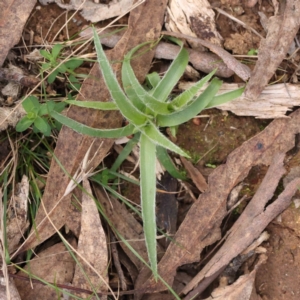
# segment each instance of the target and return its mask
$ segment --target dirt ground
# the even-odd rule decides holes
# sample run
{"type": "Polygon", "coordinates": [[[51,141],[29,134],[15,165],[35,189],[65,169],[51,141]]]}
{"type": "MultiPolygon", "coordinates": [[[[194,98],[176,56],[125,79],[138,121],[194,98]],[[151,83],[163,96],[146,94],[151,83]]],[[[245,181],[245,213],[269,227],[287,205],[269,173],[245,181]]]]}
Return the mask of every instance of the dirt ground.
{"type": "MultiPolygon", "coordinates": [[[[176,143],[190,153],[194,164],[206,178],[216,166],[226,162],[228,154],[263,130],[271,121],[259,120],[252,117],[239,117],[229,113],[225,113],[215,109],[202,112],[205,116],[198,122],[190,121],[179,128],[176,143]]],[[[270,235],[269,240],[262,245],[266,250],[267,262],[259,268],[256,278],[256,288],[259,295],[264,299],[275,300],[280,299],[293,300],[300,299],[300,239],[300,213],[297,203],[298,194],[293,202],[286,211],[266,228],[270,235]]],[[[34,10],[26,25],[23,36],[25,43],[30,41],[30,31],[34,33],[33,43],[37,44],[50,43],[59,31],[57,40],[63,41],[77,34],[88,22],[77,13],[67,27],[60,31],[65,23],[65,11],[54,4],[46,6],[40,6],[34,10]]],[[[252,49],[258,49],[261,39],[219,13],[216,19],[218,29],[224,40],[224,46],[226,50],[230,51],[234,54],[245,55],[252,49]]],[[[263,32],[263,28],[259,20],[257,12],[258,6],[250,9],[240,5],[240,1],[222,0],[220,7],[229,8],[235,16],[246,22],[259,32],[263,32]]],[[[246,184],[243,188],[241,194],[246,196],[250,200],[266,172],[265,166],[255,166],[245,180],[246,184]]],[[[299,165],[300,157],[296,146],[295,153],[285,159],[289,170],[299,165]]],[[[263,1],[260,9],[268,16],[273,14],[273,7],[269,1],[263,1]]],[[[137,199],[137,189],[129,187],[123,187],[126,198],[137,199]]],[[[7,151],[8,145],[3,143],[1,147],[0,158],[4,158],[7,151]]],[[[184,213],[189,204],[182,202],[177,211],[184,213]]],[[[286,78],[290,77],[289,64],[284,64],[286,78]]],[[[233,222],[237,217],[233,216],[229,223],[233,222]]],[[[236,210],[237,215],[243,205],[236,210]]],[[[232,80],[237,82],[238,78],[233,78],[232,80]]],[[[21,50],[24,55],[26,50],[21,50]]],[[[189,198],[186,202],[193,201],[189,198]]],[[[248,65],[252,67],[250,60],[248,65]]]]}

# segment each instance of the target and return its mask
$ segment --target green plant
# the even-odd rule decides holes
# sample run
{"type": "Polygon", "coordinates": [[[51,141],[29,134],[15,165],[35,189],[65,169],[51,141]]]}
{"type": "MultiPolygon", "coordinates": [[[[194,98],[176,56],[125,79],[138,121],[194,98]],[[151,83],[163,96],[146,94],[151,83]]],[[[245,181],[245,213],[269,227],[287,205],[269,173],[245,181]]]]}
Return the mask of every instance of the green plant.
{"type": "Polygon", "coordinates": [[[248,52],[247,55],[252,56],[259,54],[258,53],[258,49],[251,48],[248,52]]]}
{"type": "Polygon", "coordinates": [[[63,49],[63,45],[59,44],[55,44],[53,47],[51,53],[46,50],[40,50],[40,54],[46,59],[46,62],[42,63],[41,69],[44,73],[46,71],[51,73],[48,77],[48,83],[53,83],[55,79],[58,75],[64,75],[68,72],[68,78],[71,84],[71,88],[79,90],[80,86],[77,74],[73,71],[77,68],[83,63],[83,59],[72,58],[63,63],[60,62],[60,58],[62,49],[63,49]]]}
{"type": "Polygon", "coordinates": [[[212,164],[209,163],[205,164],[206,167],[211,168],[213,169],[217,167],[215,164],[212,164]]]}
{"type": "Polygon", "coordinates": [[[54,124],[50,122],[49,118],[52,111],[61,112],[64,108],[66,104],[62,102],[56,103],[53,101],[48,101],[45,103],[41,104],[35,96],[28,96],[22,103],[22,105],[25,110],[27,114],[17,123],[16,128],[16,132],[22,132],[29,128],[32,124],[34,132],[41,132],[46,136],[50,136],[52,128],[57,128],[58,124],[54,124]]]}
{"type": "MultiPolygon", "coordinates": [[[[140,153],[140,170],[141,204],[145,237],[149,260],[154,277],[158,278],[157,268],[156,247],[155,195],[156,191],[156,181],[155,168],[156,152],[158,147],[172,151],[182,156],[189,157],[187,153],[169,140],[160,131],[160,127],[166,127],[177,126],[189,120],[206,108],[234,99],[242,94],[243,89],[238,90],[221,95],[215,96],[221,86],[222,82],[215,77],[200,96],[194,97],[199,89],[212,78],[214,71],[202,79],[189,89],[170,101],[168,97],[182,75],[188,62],[188,52],[183,47],[183,43],[176,39],[170,39],[181,46],[179,53],[162,79],[156,73],[150,78],[153,89],[146,91],[136,78],[130,63],[133,54],[148,43],[144,43],[134,48],[125,56],[122,67],[122,80],[124,92],[120,86],[102,48],[98,35],[94,32],[94,39],[99,64],[106,84],[110,92],[113,102],[104,103],[94,102],[67,101],[75,105],[99,109],[118,109],[130,124],[122,128],[112,129],[97,129],[89,127],[56,112],[52,111],[51,116],[58,121],[80,133],[98,137],[115,138],[139,133],[140,153]]],[[[160,156],[168,153],[158,150],[160,156]]]]}

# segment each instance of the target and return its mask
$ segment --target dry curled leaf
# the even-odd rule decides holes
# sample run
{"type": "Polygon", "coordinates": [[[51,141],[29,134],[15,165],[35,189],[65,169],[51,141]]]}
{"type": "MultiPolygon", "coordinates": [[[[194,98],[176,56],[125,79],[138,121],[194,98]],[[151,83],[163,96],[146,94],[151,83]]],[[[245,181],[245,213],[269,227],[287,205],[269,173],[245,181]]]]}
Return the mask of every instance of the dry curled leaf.
{"type": "MultiPolygon", "coordinates": [[[[34,258],[23,268],[28,272],[44,280],[52,283],[63,284],[71,283],[74,274],[75,262],[74,260],[63,243],[59,243],[39,253],[38,257],[34,258]]],[[[26,280],[15,279],[16,286],[21,296],[22,300],[42,299],[47,300],[57,299],[59,291],[50,286],[46,286],[36,282],[32,282],[31,284],[26,280]]],[[[21,271],[18,274],[25,277],[29,277],[26,273],[21,271]]],[[[73,246],[75,246],[75,241],[72,241],[73,246]]]]}

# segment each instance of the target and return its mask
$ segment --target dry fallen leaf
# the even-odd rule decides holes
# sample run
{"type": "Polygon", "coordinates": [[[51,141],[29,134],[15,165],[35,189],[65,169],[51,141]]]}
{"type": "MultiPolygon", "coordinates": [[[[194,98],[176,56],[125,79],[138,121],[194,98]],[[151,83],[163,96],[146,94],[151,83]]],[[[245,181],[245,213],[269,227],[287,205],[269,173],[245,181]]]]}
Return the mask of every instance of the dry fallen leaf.
{"type": "Polygon", "coordinates": [[[300,23],[300,1],[292,0],[287,0],[286,3],[284,13],[280,15],[274,16],[269,19],[268,32],[266,39],[261,41],[261,44],[258,51],[258,59],[256,63],[249,82],[246,87],[245,93],[245,97],[253,101],[257,101],[260,94],[268,83],[271,78],[275,73],[276,69],[285,57],[288,52],[289,48],[299,29],[300,23]]]}
{"type": "MultiPolygon", "coordinates": [[[[102,188],[96,185],[93,185],[97,199],[101,204],[103,210],[108,220],[110,220],[112,230],[116,230],[123,238],[127,240],[130,245],[135,249],[144,260],[147,260],[147,252],[144,240],[143,230],[142,226],[127,209],[125,205],[120,203],[119,201],[112,197],[109,197],[102,192],[102,188]]],[[[130,249],[128,249],[124,243],[120,243],[120,246],[131,260],[138,270],[139,270],[143,267],[143,263],[139,259],[130,249]]],[[[161,248],[158,248],[158,252],[161,253],[163,252],[161,248]]],[[[117,238],[119,236],[116,234],[117,238]]]]}
{"type": "MultiPolygon", "coordinates": [[[[106,292],[108,284],[108,254],[106,237],[102,226],[98,210],[94,200],[90,195],[92,195],[91,186],[86,178],[83,182],[84,191],[82,197],[82,208],[81,229],[78,241],[78,246],[76,251],[79,255],[78,260],[80,264],[76,264],[74,277],[72,282],[72,286],[84,289],[91,290],[95,289],[96,292],[106,292]]],[[[76,296],[82,297],[86,297],[86,294],[76,294],[76,296]]],[[[108,297],[104,296],[100,298],[103,300],[108,297]]],[[[96,299],[95,297],[90,299],[96,299]]]]}
{"type": "MultiPolygon", "coordinates": [[[[59,243],[38,254],[38,256],[29,261],[24,268],[27,272],[53,284],[65,284],[70,283],[73,277],[75,265],[75,261],[69,253],[63,243],[59,243]]],[[[34,282],[30,283],[26,280],[15,279],[15,283],[22,300],[30,300],[35,299],[52,300],[58,298],[58,291],[51,287],[46,286],[40,283],[34,282]]],[[[28,278],[29,276],[25,273],[21,271],[18,274],[28,278]]],[[[75,245],[75,240],[71,244],[75,245]]]]}
{"type": "Polygon", "coordinates": [[[193,164],[185,158],[181,157],[181,160],[183,164],[185,169],[195,185],[197,187],[199,191],[204,192],[207,190],[208,186],[206,180],[199,170],[193,166],[193,164]]]}
{"type": "Polygon", "coordinates": [[[21,182],[16,185],[16,189],[14,197],[12,197],[8,210],[7,217],[6,233],[7,237],[8,252],[11,253],[15,251],[21,239],[28,228],[30,222],[27,220],[27,216],[28,210],[27,212],[28,203],[29,187],[28,176],[23,175],[21,182]]]}

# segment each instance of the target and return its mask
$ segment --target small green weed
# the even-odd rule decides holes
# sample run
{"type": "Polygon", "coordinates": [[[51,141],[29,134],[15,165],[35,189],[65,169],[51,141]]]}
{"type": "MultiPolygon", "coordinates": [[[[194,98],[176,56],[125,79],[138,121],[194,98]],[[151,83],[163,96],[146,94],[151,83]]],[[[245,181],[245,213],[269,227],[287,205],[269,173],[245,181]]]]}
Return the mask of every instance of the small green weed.
{"type": "Polygon", "coordinates": [[[247,55],[252,56],[259,54],[258,53],[258,49],[251,48],[248,52],[247,55]]]}
{"type": "Polygon", "coordinates": [[[74,89],[79,90],[80,86],[79,79],[78,81],[77,74],[73,71],[77,68],[82,65],[83,61],[82,59],[74,58],[70,59],[62,64],[61,62],[62,58],[61,53],[64,46],[60,44],[57,44],[53,46],[51,53],[46,50],[40,50],[40,54],[47,60],[42,64],[41,69],[42,72],[49,72],[50,74],[47,79],[48,83],[53,83],[58,75],[65,76],[68,74],[68,79],[70,83],[70,88],[74,89]]]}
{"type": "Polygon", "coordinates": [[[33,124],[33,132],[40,132],[46,136],[50,136],[51,132],[53,128],[59,129],[61,125],[57,122],[50,122],[50,116],[52,111],[61,112],[67,104],[63,102],[56,103],[51,100],[45,103],[41,104],[35,96],[28,96],[22,103],[23,107],[27,114],[20,120],[16,126],[16,132],[22,132],[29,128],[33,124]]]}

